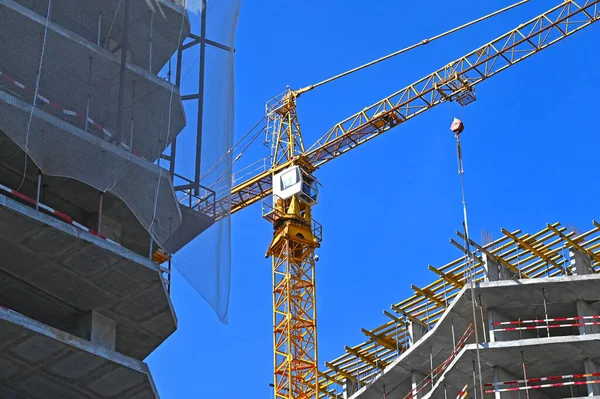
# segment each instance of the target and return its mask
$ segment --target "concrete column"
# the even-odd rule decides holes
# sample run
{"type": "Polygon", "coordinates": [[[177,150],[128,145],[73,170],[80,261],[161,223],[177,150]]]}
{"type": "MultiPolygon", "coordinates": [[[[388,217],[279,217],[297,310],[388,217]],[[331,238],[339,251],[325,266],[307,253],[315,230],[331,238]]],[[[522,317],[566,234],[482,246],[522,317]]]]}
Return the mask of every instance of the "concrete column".
{"type": "MultiPolygon", "coordinates": [[[[489,338],[489,342],[507,341],[508,340],[514,339],[514,333],[508,332],[495,332],[493,324],[494,322],[507,321],[511,321],[508,317],[502,313],[494,309],[488,309],[487,312],[488,326],[489,338]]],[[[499,325],[498,328],[502,328],[499,325]]]]}
{"type": "MultiPolygon", "coordinates": [[[[597,316],[598,312],[592,307],[583,300],[577,300],[576,304],[577,312],[577,316],[597,316]]],[[[578,327],[580,335],[593,334],[600,333],[600,325],[590,325],[588,326],[582,326],[578,327]]],[[[577,321],[582,323],[598,321],[597,319],[585,319],[577,321]]]]}
{"type": "Polygon", "coordinates": [[[424,397],[426,393],[430,390],[431,386],[429,383],[427,386],[417,393],[418,390],[423,386],[422,382],[426,376],[418,371],[414,370],[411,373],[411,380],[412,398],[420,399],[424,397]]]}
{"type": "Polygon", "coordinates": [[[569,252],[570,258],[570,264],[575,274],[578,275],[593,274],[592,262],[592,258],[586,253],[572,247],[569,252]]]}
{"type": "MultiPolygon", "coordinates": [[[[590,373],[595,373],[599,372],[600,368],[597,363],[589,359],[584,359],[584,371],[586,374],[590,373]]],[[[588,395],[586,396],[600,396],[600,384],[586,384],[588,395]]],[[[598,379],[598,377],[587,377],[586,379],[589,381],[598,379]]]]}
{"type": "Polygon", "coordinates": [[[416,322],[410,321],[409,320],[408,327],[408,331],[409,347],[412,347],[417,341],[423,337],[427,331],[425,325],[416,322]]]}
{"type": "Polygon", "coordinates": [[[482,254],[483,259],[484,263],[484,268],[486,275],[486,281],[495,281],[512,279],[514,276],[516,274],[501,263],[497,261],[495,257],[486,254],[482,254]]]}
{"type": "Polygon", "coordinates": [[[115,350],[116,338],[116,322],[94,311],[90,311],[77,316],[75,320],[75,335],[87,340],[94,344],[98,345],[111,350],[115,350]]]}
{"type": "Polygon", "coordinates": [[[358,384],[356,381],[352,380],[346,378],[345,380],[344,378],[343,391],[343,398],[346,399],[350,398],[353,395],[358,391],[358,384]]]}

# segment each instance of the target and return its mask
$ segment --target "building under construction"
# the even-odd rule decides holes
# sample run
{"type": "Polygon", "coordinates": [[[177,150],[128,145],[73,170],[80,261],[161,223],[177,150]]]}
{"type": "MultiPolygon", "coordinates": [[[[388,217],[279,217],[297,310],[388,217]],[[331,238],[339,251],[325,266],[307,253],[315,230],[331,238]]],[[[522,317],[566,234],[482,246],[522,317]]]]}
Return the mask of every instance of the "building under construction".
{"type": "MultiPolygon", "coordinates": [[[[196,171],[185,177],[175,171],[175,143],[186,123],[180,86],[182,52],[191,47],[201,51],[201,74],[208,40],[192,33],[189,15],[181,1],[168,0],[80,1],[0,0],[0,242],[4,253],[0,264],[0,397],[4,399],[45,398],[155,398],[159,397],[144,359],[177,329],[177,319],[169,296],[172,255],[214,222],[214,217],[199,210],[199,206],[215,199],[213,194],[198,184],[201,123],[199,119],[196,171]]],[[[191,101],[202,102],[202,94],[189,95],[191,101]]],[[[220,51],[232,51],[220,44],[220,51]]]]}
{"type": "Polygon", "coordinates": [[[438,279],[424,287],[411,286],[416,294],[384,311],[388,321],[375,329],[362,329],[367,339],[363,344],[345,348],[347,354],[327,363],[321,377],[324,387],[341,378],[344,382],[343,389],[328,388],[322,396],[368,399],[447,398],[493,396],[515,398],[521,397],[554,398],[600,396],[600,281],[597,261],[600,244],[600,224],[594,221],[591,230],[582,232],[554,223],[535,233],[502,230],[502,237],[484,245],[470,240],[471,251],[467,252],[464,233],[459,232],[451,242],[465,255],[440,267],[428,266],[438,279]]]}
{"type": "MultiPolygon", "coordinates": [[[[365,343],[345,347],[346,354],[321,366],[317,354],[315,251],[321,244],[322,226],[312,218],[312,206],[318,202],[317,168],[445,101],[465,106],[475,101],[475,86],[600,20],[600,0],[563,1],[544,13],[333,126],[310,147],[305,147],[295,106],[300,95],[371,64],[297,90],[290,89],[268,102],[265,125],[243,138],[266,137],[272,154],[232,177],[234,148],[211,169],[217,177],[211,181],[201,180],[204,68],[208,47],[232,55],[231,45],[206,38],[206,2],[202,13],[200,34],[195,34],[181,0],[130,0],[99,2],[91,0],[0,0],[0,242],[4,249],[0,264],[0,397],[14,399],[79,398],[158,398],[145,358],[177,329],[177,320],[169,297],[172,256],[214,223],[263,199],[263,217],[274,225],[273,236],[267,252],[273,267],[274,394],[276,398],[377,398],[390,399],[500,396],[569,397],[600,396],[600,281],[597,277],[600,240],[600,223],[584,233],[553,223],[535,234],[503,230],[501,239],[480,244],[469,238],[467,226],[452,242],[463,256],[443,266],[429,268],[440,278],[426,287],[413,287],[415,294],[384,312],[388,322],[374,329],[364,329],[365,343]],[[186,125],[185,101],[197,101],[194,170],[188,175],[177,172],[177,144],[186,125]],[[198,47],[198,93],[180,94],[183,52],[198,47]]],[[[457,28],[393,54],[398,54],[455,32],[457,28]]],[[[454,122],[460,163],[461,122],[454,122]]]]}

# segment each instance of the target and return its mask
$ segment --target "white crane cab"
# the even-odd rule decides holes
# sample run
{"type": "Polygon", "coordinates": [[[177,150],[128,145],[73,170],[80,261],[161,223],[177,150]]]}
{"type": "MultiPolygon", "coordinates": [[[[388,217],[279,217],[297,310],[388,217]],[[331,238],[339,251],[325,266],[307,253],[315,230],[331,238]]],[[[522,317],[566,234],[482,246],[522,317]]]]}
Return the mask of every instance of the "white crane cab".
{"type": "Polygon", "coordinates": [[[315,177],[305,171],[300,166],[294,165],[274,175],[273,180],[273,189],[274,199],[279,198],[285,200],[290,198],[297,194],[300,200],[312,206],[317,203],[318,197],[318,186],[319,184],[315,177]]]}

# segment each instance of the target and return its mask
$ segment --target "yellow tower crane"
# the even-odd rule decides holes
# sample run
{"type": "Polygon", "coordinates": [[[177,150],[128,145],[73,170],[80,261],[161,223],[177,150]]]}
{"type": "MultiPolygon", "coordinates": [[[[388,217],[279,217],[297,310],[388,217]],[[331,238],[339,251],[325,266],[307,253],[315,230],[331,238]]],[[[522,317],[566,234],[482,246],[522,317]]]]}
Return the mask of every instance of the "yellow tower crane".
{"type": "MultiPolygon", "coordinates": [[[[319,373],[317,351],[315,269],[315,250],[321,243],[321,226],[312,219],[312,206],[318,201],[318,183],[313,174],[322,165],[445,101],[455,101],[464,106],[475,100],[474,86],[485,80],[600,20],[600,0],[565,1],[481,47],[338,123],[309,148],[305,147],[296,110],[296,101],[300,95],[320,85],[362,68],[360,67],[317,84],[295,91],[290,89],[267,103],[266,128],[271,138],[271,164],[216,199],[215,203],[206,206],[205,211],[225,217],[271,195],[273,201],[263,202],[263,217],[273,224],[274,234],[266,255],[272,257],[273,273],[274,390],[275,399],[339,397],[328,390],[329,385],[342,382],[343,374],[338,381],[319,373]]],[[[462,28],[462,26],[394,54],[395,55],[462,28]]]]}

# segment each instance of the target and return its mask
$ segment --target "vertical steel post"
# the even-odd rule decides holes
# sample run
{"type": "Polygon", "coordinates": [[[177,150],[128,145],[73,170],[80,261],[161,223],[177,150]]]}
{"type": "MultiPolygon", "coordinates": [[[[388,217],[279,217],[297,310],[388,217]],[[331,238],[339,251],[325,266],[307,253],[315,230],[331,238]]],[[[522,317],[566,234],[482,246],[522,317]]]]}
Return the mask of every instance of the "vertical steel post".
{"type": "Polygon", "coordinates": [[[40,169],[38,172],[37,186],[36,197],[36,211],[39,210],[39,206],[41,187],[41,180],[42,176],[41,171],[40,169]]]}
{"type": "Polygon", "coordinates": [[[199,77],[198,100],[197,132],[196,148],[195,185],[194,189],[195,195],[199,195],[201,164],[202,136],[203,121],[204,89],[205,66],[206,44],[206,29],[207,13],[206,0],[202,0],[201,28],[200,43],[200,56],[199,77]]]}
{"type": "MultiPolygon", "coordinates": [[[[177,55],[176,76],[176,80],[175,84],[178,89],[180,89],[181,81],[182,64],[182,60],[183,52],[182,43],[180,43],[178,48],[177,55]]],[[[170,170],[171,179],[174,180],[175,169],[176,161],[177,137],[176,137],[171,141],[170,152],[170,165],[169,172],[170,170]]],[[[171,68],[169,65],[169,81],[170,79],[170,72],[171,68]]]]}
{"type": "Polygon", "coordinates": [[[124,0],[124,5],[125,9],[124,14],[124,23],[121,52],[121,61],[119,81],[119,88],[117,108],[117,120],[115,144],[120,145],[122,137],[122,121],[125,96],[126,74],[126,68],[128,45],[129,18],[130,6],[130,0],[124,0]]]}
{"type": "Polygon", "coordinates": [[[475,366],[475,362],[473,359],[473,393],[474,399],[477,399],[477,391],[476,374],[475,366]]]}
{"type": "Polygon", "coordinates": [[[434,386],[434,377],[433,372],[434,368],[433,361],[432,347],[430,345],[430,354],[429,352],[430,358],[430,378],[431,388],[433,392],[434,386]]]}
{"type": "Polygon", "coordinates": [[[101,44],[101,37],[102,19],[102,14],[103,13],[99,12],[98,22],[97,39],[97,46],[100,46],[101,44]]]}
{"type": "Polygon", "coordinates": [[[130,153],[133,152],[134,134],[134,129],[135,121],[134,110],[136,94],[136,81],[133,81],[132,99],[131,106],[130,130],[130,134],[129,149],[130,153]]]}
{"type": "Polygon", "coordinates": [[[104,193],[102,192],[100,192],[99,206],[98,217],[98,225],[97,230],[99,234],[102,234],[101,228],[102,226],[102,219],[103,203],[103,199],[104,193]]]}
{"type": "Polygon", "coordinates": [[[482,342],[488,342],[487,337],[486,330],[485,326],[486,326],[483,308],[481,299],[481,295],[479,295],[479,305],[481,316],[482,328],[484,341],[482,342]]]}
{"type": "Polygon", "coordinates": [[[149,53],[148,70],[151,74],[152,72],[152,68],[153,48],[153,30],[154,12],[150,11],[151,16],[150,21],[149,42],[149,53]]]}
{"type": "Polygon", "coordinates": [[[548,317],[547,304],[545,296],[545,289],[542,289],[543,301],[544,305],[545,323],[546,325],[547,337],[550,337],[548,323],[548,317]]]}
{"type": "MultiPolygon", "coordinates": [[[[527,380],[526,366],[525,364],[523,351],[521,351],[522,359],[523,374],[523,378],[525,382],[525,387],[529,386],[528,385],[527,380]]],[[[524,390],[526,394],[526,398],[529,399],[529,389],[524,390]]]]}
{"type": "Polygon", "coordinates": [[[84,128],[87,134],[88,131],[88,122],[90,110],[91,96],[92,73],[92,63],[93,59],[90,55],[89,60],[88,81],[88,88],[86,104],[86,109],[84,125],[84,128]]]}
{"type": "MultiPolygon", "coordinates": [[[[151,231],[149,235],[150,240],[149,247],[149,259],[152,259],[153,247],[153,237],[151,231]]],[[[151,224],[150,229],[151,230],[153,226],[151,224]]]]}

